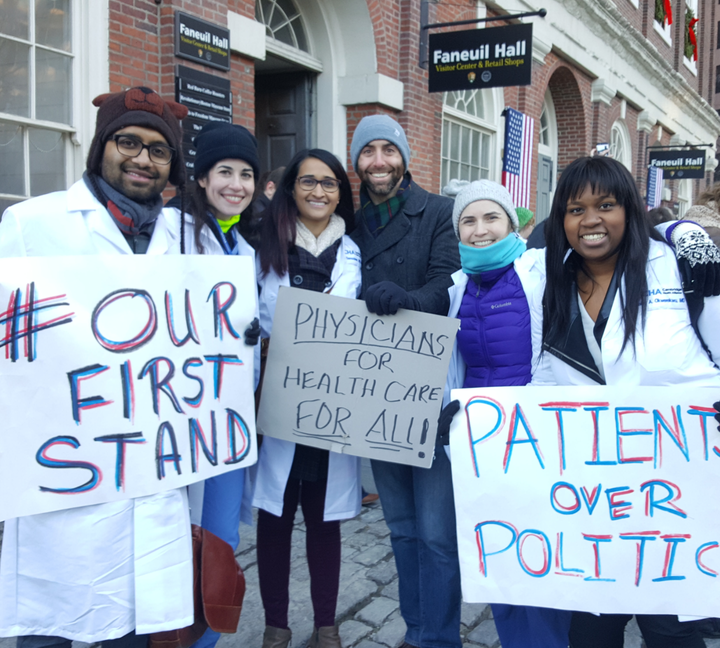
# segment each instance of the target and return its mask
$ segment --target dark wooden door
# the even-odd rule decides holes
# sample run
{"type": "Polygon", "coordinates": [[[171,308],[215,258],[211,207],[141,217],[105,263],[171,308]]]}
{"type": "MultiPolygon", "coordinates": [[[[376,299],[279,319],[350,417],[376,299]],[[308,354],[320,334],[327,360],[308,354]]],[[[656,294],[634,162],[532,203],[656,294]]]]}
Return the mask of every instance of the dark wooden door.
{"type": "Polygon", "coordinates": [[[297,151],[310,146],[311,137],[310,128],[310,93],[312,78],[308,73],[293,73],[284,74],[272,74],[257,76],[255,85],[256,117],[256,134],[259,146],[261,173],[287,164],[297,151]]]}

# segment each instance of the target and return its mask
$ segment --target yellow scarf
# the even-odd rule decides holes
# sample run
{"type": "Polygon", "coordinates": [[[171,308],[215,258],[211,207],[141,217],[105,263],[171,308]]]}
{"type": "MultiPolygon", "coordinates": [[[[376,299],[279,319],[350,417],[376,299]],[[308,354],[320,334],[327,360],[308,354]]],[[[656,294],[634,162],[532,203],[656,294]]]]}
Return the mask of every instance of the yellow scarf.
{"type": "Polygon", "coordinates": [[[217,221],[220,227],[225,235],[229,231],[232,226],[239,222],[241,218],[241,214],[232,217],[226,220],[222,220],[218,218],[217,221]]]}

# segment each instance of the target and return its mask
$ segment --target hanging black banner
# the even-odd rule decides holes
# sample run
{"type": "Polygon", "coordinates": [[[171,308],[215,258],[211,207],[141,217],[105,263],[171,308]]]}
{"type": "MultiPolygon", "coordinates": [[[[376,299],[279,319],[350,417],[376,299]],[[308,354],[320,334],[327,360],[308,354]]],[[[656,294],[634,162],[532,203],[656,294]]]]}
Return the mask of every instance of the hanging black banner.
{"type": "Polygon", "coordinates": [[[431,34],[429,38],[429,73],[428,92],[439,92],[478,88],[527,85],[531,84],[532,58],[532,24],[520,24],[501,27],[431,34]]]}
{"type": "Polygon", "coordinates": [[[175,55],[179,57],[189,59],[205,65],[223,70],[230,70],[230,31],[225,28],[176,10],[175,15],[175,55]]]}
{"type": "Polygon", "coordinates": [[[651,150],[648,151],[649,155],[649,165],[663,170],[663,179],[687,179],[704,178],[705,174],[705,151],[696,149],[662,150],[651,150]]]}

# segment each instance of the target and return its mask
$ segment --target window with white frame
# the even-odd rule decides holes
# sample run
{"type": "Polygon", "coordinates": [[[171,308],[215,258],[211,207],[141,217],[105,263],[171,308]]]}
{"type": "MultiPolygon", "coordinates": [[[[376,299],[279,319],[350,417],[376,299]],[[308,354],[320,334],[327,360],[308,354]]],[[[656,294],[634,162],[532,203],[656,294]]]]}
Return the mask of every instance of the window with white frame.
{"type": "Polygon", "coordinates": [[[0,213],[9,205],[29,197],[67,188],[70,135],[73,131],[72,99],[73,81],[72,0],[16,0],[12,2],[0,2],[0,213]]]}
{"type": "Polygon", "coordinates": [[[694,51],[695,47],[693,46],[689,31],[691,28],[697,44],[698,21],[696,22],[698,18],[698,0],[685,0],[684,35],[682,44],[684,56],[683,62],[688,69],[695,74],[697,74],[697,67],[694,55],[694,51]],[[692,24],[692,28],[689,26],[692,24]]]}
{"type": "Polygon", "coordinates": [[[677,193],[678,207],[678,219],[682,219],[691,205],[692,197],[692,180],[687,179],[678,181],[677,193]]]}
{"type": "Polygon", "coordinates": [[[256,19],[265,25],[267,35],[280,42],[309,53],[307,40],[301,14],[292,0],[256,0],[256,19]]]}
{"type": "Polygon", "coordinates": [[[445,92],[443,112],[441,165],[441,189],[452,179],[467,180],[471,181],[491,177],[493,170],[493,155],[495,136],[495,130],[491,121],[493,112],[492,107],[492,96],[487,96],[479,89],[445,92]]]}
{"type": "Polygon", "coordinates": [[[672,4],[666,0],[654,0],[654,18],[653,25],[656,32],[660,34],[660,35],[667,44],[672,45],[671,21],[674,17],[672,15],[672,4]],[[670,13],[666,10],[670,7],[670,13]]]}
{"type": "Polygon", "coordinates": [[[612,157],[622,163],[628,170],[632,172],[632,152],[629,134],[627,127],[623,120],[617,120],[613,125],[611,131],[610,153],[612,157]]]}

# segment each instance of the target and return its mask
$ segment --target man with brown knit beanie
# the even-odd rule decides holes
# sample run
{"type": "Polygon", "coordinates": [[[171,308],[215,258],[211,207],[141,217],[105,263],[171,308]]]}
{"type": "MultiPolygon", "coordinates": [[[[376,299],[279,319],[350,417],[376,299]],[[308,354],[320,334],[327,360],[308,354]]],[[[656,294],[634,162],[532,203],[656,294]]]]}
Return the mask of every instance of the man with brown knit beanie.
{"type": "MultiPolygon", "coordinates": [[[[6,520],[0,566],[0,636],[18,636],[17,648],[70,648],[72,639],[114,648],[144,648],[148,633],[185,627],[193,623],[191,538],[186,489],[175,489],[155,495],[6,520]]],[[[187,109],[142,86],[122,92],[98,96],[93,103],[98,107],[96,131],[91,145],[84,177],[67,190],[34,198],[7,208],[0,222],[0,257],[130,254],[163,254],[177,246],[180,222],[174,209],[163,210],[161,194],[169,181],[181,189],[185,183],[179,120],[187,114],[187,109]]]]}

